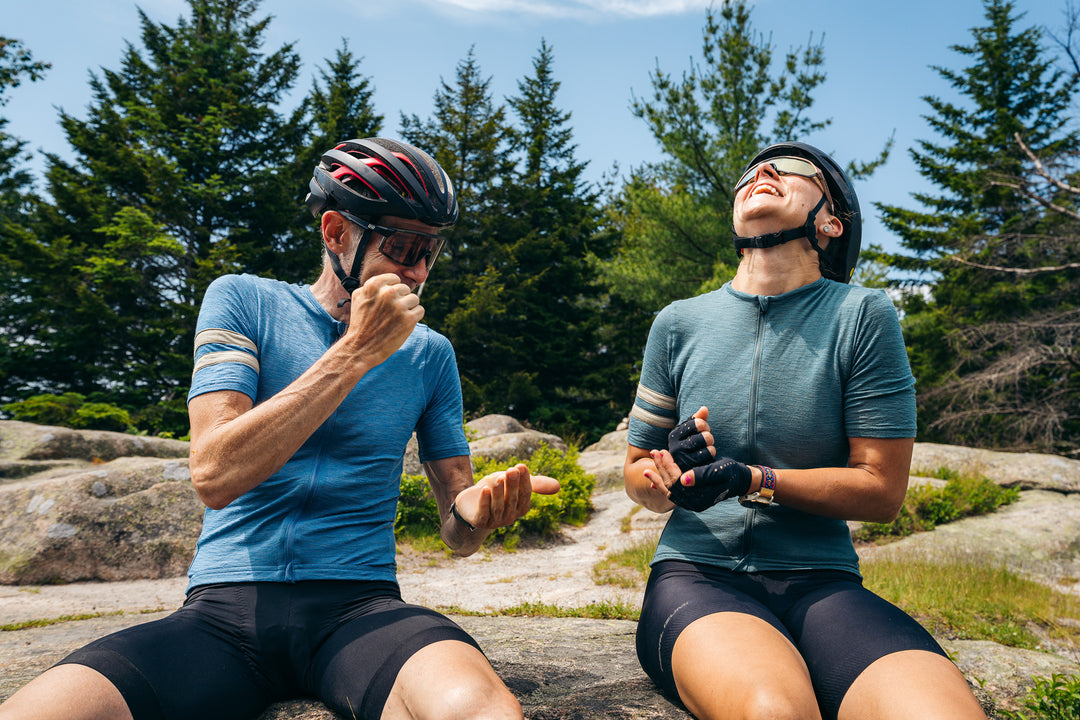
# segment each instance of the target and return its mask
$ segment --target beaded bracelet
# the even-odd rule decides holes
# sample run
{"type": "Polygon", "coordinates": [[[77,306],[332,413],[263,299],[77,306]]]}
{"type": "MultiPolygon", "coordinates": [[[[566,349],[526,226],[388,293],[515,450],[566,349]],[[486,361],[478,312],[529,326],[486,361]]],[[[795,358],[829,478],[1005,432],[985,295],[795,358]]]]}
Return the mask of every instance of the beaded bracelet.
{"type": "Polygon", "coordinates": [[[761,489],[771,491],[775,489],[776,479],[775,471],[767,466],[759,465],[758,467],[762,472],[762,476],[761,489]]]}

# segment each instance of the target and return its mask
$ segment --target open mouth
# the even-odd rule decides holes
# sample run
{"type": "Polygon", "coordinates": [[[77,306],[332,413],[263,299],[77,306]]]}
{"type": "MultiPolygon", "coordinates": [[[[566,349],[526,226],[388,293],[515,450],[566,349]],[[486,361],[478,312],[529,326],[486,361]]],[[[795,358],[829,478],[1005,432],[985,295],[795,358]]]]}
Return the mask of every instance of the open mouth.
{"type": "Polygon", "coordinates": [[[781,193],[775,188],[769,185],[761,183],[753,187],[750,193],[750,197],[760,194],[769,194],[775,196],[780,197],[781,193]]]}

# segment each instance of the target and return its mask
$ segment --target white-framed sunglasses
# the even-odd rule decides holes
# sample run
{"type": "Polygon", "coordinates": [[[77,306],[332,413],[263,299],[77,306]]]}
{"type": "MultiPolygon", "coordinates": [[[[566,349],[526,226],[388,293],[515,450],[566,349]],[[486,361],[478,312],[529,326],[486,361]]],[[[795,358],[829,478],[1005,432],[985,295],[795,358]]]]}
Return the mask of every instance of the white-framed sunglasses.
{"type": "Polygon", "coordinates": [[[792,175],[812,179],[817,184],[824,194],[830,209],[834,207],[833,201],[827,185],[821,172],[815,165],[803,158],[791,156],[780,156],[771,158],[755,164],[744,173],[734,187],[733,194],[737,194],[742,188],[753,181],[761,167],[766,164],[770,164],[778,175],[792,175]]]}

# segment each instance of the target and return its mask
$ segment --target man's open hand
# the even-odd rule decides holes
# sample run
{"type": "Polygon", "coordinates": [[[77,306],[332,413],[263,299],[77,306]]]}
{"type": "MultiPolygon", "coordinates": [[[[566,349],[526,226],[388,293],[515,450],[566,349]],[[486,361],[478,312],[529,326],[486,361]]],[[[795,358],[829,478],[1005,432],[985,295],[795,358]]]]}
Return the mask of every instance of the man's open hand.
{"type": "Polygon", "coordinates": [[[531,506],[531,497],[534,492],[547,495],[558,493],[560,486],[556,479],[542,475],[532,475],[526,465],[519,464],[510,468],[487,475],[471,487],[458,494],[455,500],[456,509],[461,518],[478,529],[489,530],[510,525],[528,512],[531,506]]]}

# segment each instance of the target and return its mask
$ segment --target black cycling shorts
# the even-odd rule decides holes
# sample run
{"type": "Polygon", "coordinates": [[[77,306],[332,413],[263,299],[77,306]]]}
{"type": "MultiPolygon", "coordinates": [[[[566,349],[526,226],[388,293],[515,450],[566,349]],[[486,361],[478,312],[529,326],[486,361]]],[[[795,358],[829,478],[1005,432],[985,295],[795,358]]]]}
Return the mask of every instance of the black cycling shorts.
{"type": "Polygon", "coordinates": [[[458,640],[479,648],[473,639],[455,623],[433,610],[402,602],[396,582],[308,581],[293,584],[275,583],[214,584],[195,588],[178,611],[163,619],[125,629],[84,646],[60,662],[88,666],[103,674],[120,690],[135,720],[239,720],[256,717],[274,702],[301,697],[316,697],[343,717],[378,720],[401,666],[419,649],[441,640],[458,640]]]}
{"type": "Polygon", "coordinates": [[[672,651],[679,634],[694,621],[711,613],[738,612],[761,618],[778,630],[797,648],[807,665],[823,718],[836,719],[843,697],[859,675],[874,661],[894,652],[916,649],[948,656],[930,634],[906,613],[863,587],[859,576],[839,570],[788,571],[747,573],[677,560],[664,560],[653,566],[646,589],[636,637],[637,656],[647,674],[664,690],[676,698],[678,694],[671,668],[672,651]]]}

